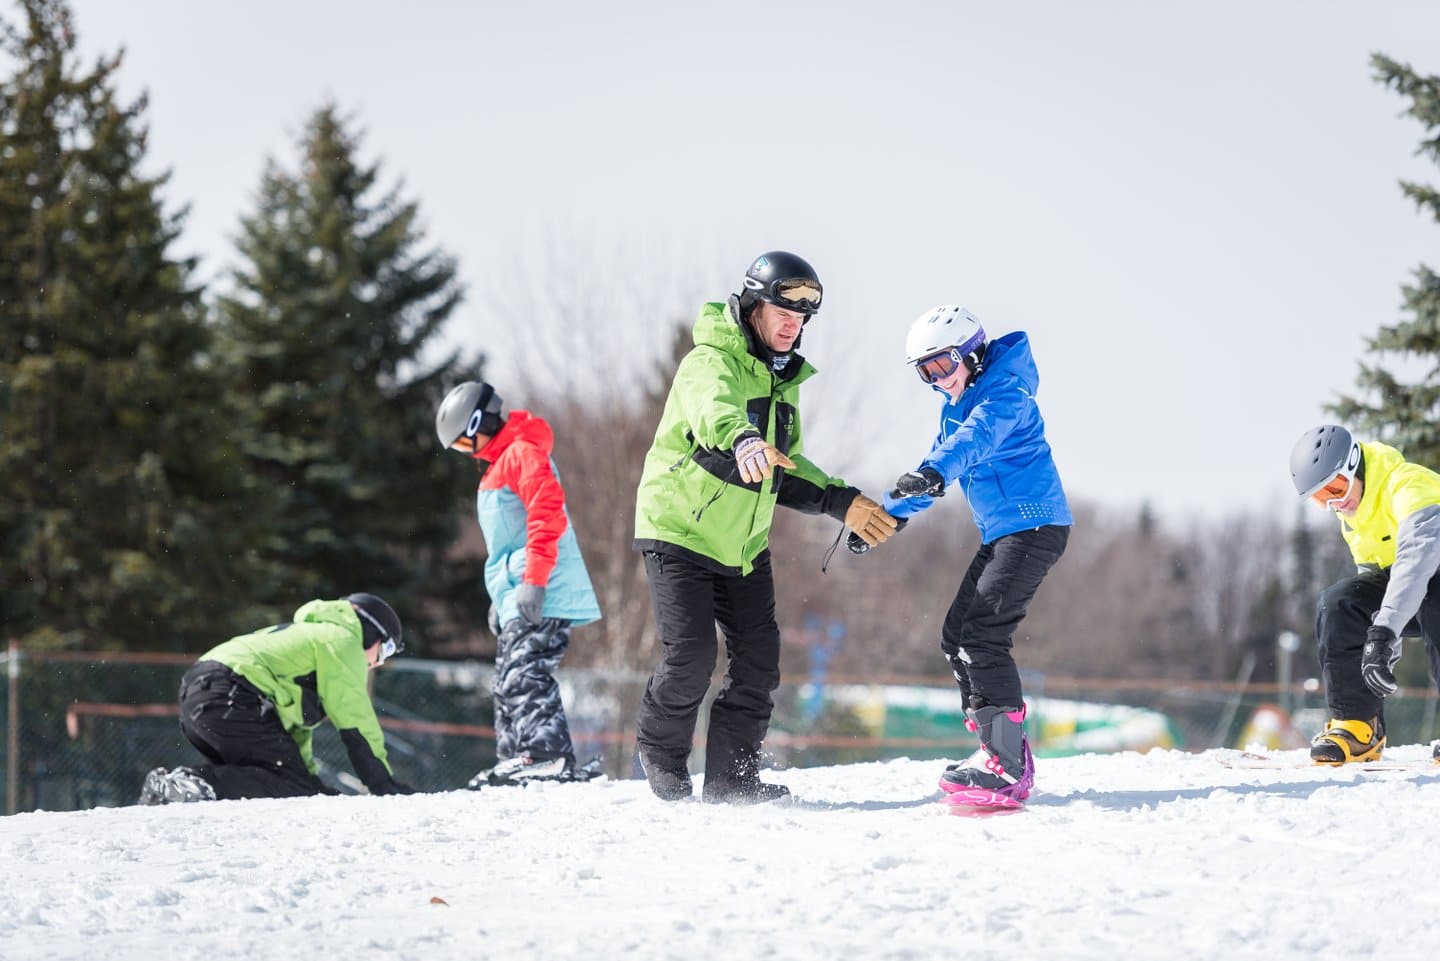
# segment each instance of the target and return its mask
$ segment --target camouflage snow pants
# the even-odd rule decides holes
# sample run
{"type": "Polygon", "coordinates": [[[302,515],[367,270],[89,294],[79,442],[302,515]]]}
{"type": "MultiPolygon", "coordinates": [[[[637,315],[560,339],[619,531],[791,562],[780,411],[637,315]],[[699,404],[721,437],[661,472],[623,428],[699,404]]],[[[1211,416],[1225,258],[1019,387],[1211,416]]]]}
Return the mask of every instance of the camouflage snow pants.
{"type": "Polygon", "coordinates": [[[569,620],[546,618],[538,625],[530,625],[518,619],[510,621],[498,635],[496,669],[492,688],[497,744],[496,759],[503,760],[527,753],[539,761],[562,757],[574,761],[573,748],[558,685],[553,676],[569,644],[569,620]]]}

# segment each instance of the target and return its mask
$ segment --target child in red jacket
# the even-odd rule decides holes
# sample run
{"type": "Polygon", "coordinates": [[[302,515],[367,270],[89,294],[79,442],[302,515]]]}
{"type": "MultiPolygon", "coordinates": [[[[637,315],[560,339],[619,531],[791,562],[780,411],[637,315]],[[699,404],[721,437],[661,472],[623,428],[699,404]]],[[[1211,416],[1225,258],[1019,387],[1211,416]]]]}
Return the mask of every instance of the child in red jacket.
{"type": "Polygon", "coordinates": [[[478,465],[481,477],[477,498],[477,517],[488,549],[484,578],[492,601],[492,628],[497,632],[497,660],[493,687],[498,764],[473,778],[469,786],[519,783],[533,779],[581,780],[597,774],[597,766],[576,767],[573,746],[554,673],[568,646],[571,626],[593,622],[601,617],[598,603],[565,507],[565,494],[552,459],[553,433],[544,419],[519,409],[505,416],[502,400],[486,382],[468,382],[455,387],[443,401],[436,415],[437,436],[443,446],[469,455],[478,465]]]}

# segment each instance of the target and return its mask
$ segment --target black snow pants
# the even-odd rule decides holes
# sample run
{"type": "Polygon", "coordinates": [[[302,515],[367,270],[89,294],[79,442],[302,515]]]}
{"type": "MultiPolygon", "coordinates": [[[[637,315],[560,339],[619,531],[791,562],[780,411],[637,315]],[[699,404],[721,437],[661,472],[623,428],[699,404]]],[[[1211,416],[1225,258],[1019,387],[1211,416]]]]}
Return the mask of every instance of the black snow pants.
{"type": "Polygon", "coordinates": [[[304,796],[335,793],[308,770],[295,741],[284,728],[271,701],[243,677],[224,664],[213,661],[200,661],[185,674],[180,686],[180,720],[182,733],[210,763],[195,768],[214,788],[218,799],[304,796]]]}
{"type": "Polygon", "coordinates": [[[996,706],[1019,706],[1024,698],[1018,669],[1012,655],[1013,637],[1042,581],[1066,549],[1070,527],[1051,525],[1003,536],[979,548],[943,621],[941,648],[968,703],[973,694],[996,706]]]}
{"type": "Polygon", "coordinates": [[[698,713],[717,661],[716,623],[724,636],[728,666],[721,690],[711,707],[705,758],[705,781],[750,780],[758,774],[761,748],[773,709],[772,693],[779,685],[780,635],[775,614],[775,595],[769,551],[756,558],[752,572],[744,576],[719,573],[680,556],[644,553],[654,614],[662,650],[661,660],[644,692],[637,725],[637,741],[642,754],[665,766],[684,769],[691,751],[698,713]]]}
{"type": "MultiPolygon", "coordinates": [[[[1376,612],[1380,609],[1389,580],[1389,570],[1366,570],[1336,582],[1322,593],[1317,604],[1316,634],[1320,666],[1324,681],[1329,714],[1332,719],[1370,721],[1378,716],[1383,722],[1383,702],[1366,687],[1361,675],[1360,662],[1366,633],[1376,612]]],[[[1436,575],[1430,582],[1416,617],[1404,633],[1410,633],[1417,626],[1427,649],[1432,679],[1440,685],[1440,575],[1436,575]]]]}
{"type": "Polygon", "coordinates": [[[546,618],[538,625],[530,625],[518,619],[510,621],[498,635],[496,669],[492,688],[497,744],[497,761],[527,753],[537,760],[548,760],[562,757],[574,762],[574,751],[558,685],[553,675],[568,647],[570,637],[569,620],[546,618]]]}

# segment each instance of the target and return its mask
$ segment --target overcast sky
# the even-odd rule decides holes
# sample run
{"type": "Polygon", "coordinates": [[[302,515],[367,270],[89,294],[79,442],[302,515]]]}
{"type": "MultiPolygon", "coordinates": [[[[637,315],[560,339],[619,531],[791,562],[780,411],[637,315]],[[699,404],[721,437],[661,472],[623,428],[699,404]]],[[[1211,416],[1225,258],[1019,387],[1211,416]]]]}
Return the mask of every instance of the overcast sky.
{"type": "Polygon", "coordinates": [[[1399,318],[1400,288],[1421,261],[1440,268],[1440,229],[1400,196],[1398,178],[1440,184],[1440,171],[1414,154],[1423,130],[1401,113],[1407,102],[1372,81],[1367,59],[1374,50],[1440,74],[1440,4],[1285,2],[1068,3],[750,2],[513,3],[74,0],[82,49],[89,55],[127,48],[120,89],[150,92],[151,163],[173,171],[167,202],[192,208],[180,251],[202,255],[204,277],[221,273],[268,156],[293,165],[294,139],[310,112],[332,99],[364,129],[364,153],[421,205],[431,242],[457,257],[470,294],[449,336],[490,351],[502,394],[508,371],[624,384],[640,367],[589,358],[623,336],[648,357],[676,319],[733,290],[751,257],[767,248],[793,249],[818,267],[827,297],[801,348],[822,371],[802,400],[808,450],[823,465],[873,487],[914,466],[928,449],[939,402],[903,363],[904,332],[917,314],[939,303],[967,304],[992,334],[1028,330],[1042,374],[1040,400],[1071,496],[1127,512],[1147,501],[1175,520],[1237,507],[1294,515],[1286,464],[1291,443],[1354,378],[1366,335],[1399,318]],[[564,317],[566,299],[612,305],[614,327],[568,332],[578,350],[559,359],[504,327],[564,317]]]}

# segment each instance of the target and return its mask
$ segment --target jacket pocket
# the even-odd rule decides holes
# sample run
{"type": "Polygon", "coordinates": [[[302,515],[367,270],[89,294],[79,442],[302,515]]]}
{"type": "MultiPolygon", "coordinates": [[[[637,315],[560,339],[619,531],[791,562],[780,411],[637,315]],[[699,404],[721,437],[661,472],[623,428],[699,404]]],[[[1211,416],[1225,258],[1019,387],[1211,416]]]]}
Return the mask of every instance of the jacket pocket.
{"type": "Polygon", "coordinates": [[[702,472],[702,477],[706,478],[706,482],[701,487],[700,499],[692,508],[690,512],[692,518],[698,524],[706,511],[722,497],[728,484],[714,477],[707,472],[702,472]]]}

